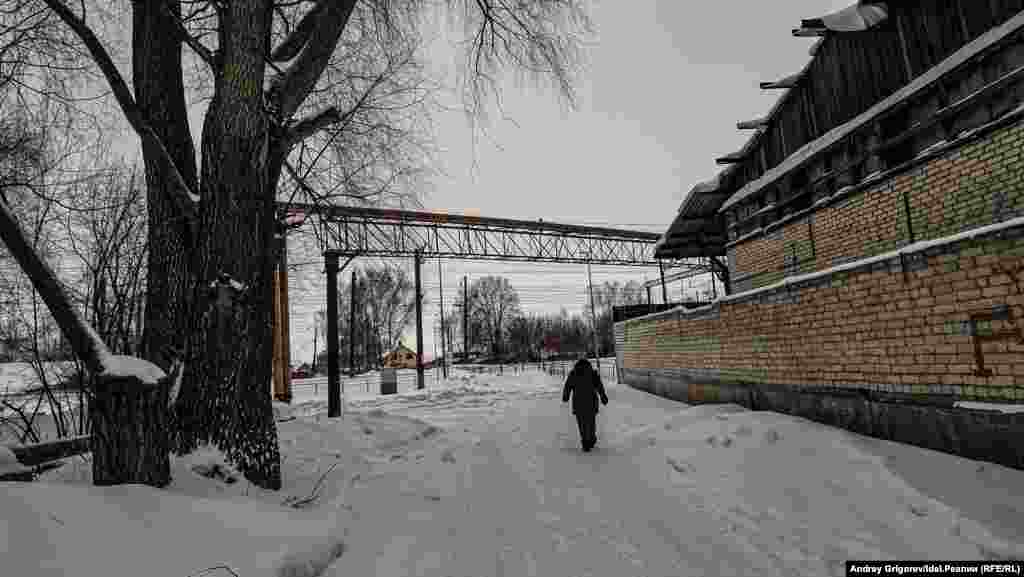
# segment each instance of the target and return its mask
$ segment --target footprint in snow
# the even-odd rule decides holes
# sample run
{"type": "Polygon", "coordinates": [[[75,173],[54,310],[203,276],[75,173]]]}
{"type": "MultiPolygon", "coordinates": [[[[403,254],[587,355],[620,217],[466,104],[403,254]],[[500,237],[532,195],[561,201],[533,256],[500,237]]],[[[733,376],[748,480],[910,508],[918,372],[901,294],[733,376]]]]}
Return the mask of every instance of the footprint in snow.
{"type": "Polygon", "coordinates": [[[730,447],[734,441],[728,437],[719,438],[715,436],[709,436],[706,440],[707,444],[713,447],[730,447]]]}
{"type": "Polygon", "coordinates": [[[441,455],[441,461],[447,463],[455,463],[456,461],[453,451],[450,449],[445,449],[441,455]]]}
{"type": "Polygon", "coordinates": [[[666,462],[676,471],[682,474],[686,474],[695,472],[696,470],[694,466],[691,463],[680,461],[672,457],[667,457],[666,462]]]}
{"type": "Polygon", "coordinates": [[[782,437],[776,430],[770,430],[765,433],[764,438],[765,442],[770,443],[768,444],[773,444],[779,441],[782,437]]]}
{"type": "Polygon", "coordinates": [[[913,514],[918,517],[924,517],[928,516],[930,512],[928,508],[922,505],[913,505],[913,504],[909,506],[909,511],[913,514]]]}
{"type": "Polygon", "coordinates": [[[420,439],[425,439],[440,433],[441,429],[433,425],[429,425],[418,435],[420,439]]]}

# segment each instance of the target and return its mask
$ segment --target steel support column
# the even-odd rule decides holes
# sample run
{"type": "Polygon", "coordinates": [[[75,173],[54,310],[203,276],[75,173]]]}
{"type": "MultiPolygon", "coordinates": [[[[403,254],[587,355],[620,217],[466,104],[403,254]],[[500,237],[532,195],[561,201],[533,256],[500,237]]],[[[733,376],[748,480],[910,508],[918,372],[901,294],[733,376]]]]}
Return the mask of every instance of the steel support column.
{"type": "Polygon", "coordinates": [[[338,262],[338,255],[329,252],[326,257],[327,291],[327,335],[328,357],[328,417],[338,417],[342,413],[340,404],[341,398],[340,390],[338,326],[338,290],[337,286],[338,262]]]}
{"type": "Polygon", "coordinates": [[[464,275],[463,280],[463,345],[463,361],[464,363],[468,362],[469,357],[468,338],[468,320],[469,312],[468,289],[468,277],[464,275]]]}
{"type": "Polygon", "coordinates": [[[444,378],[448,379],[447,362],[447,356],[446,339],[447,335],[446,330],[444,302],[443,287],[443,273],[441,259],[438,259],[439,284],[440,300],[440,315],[441,337],[442,363],[442,373],[444,378]]]}
{"type": "Polygon", "coordinates": [[[421,253],[417,251],[414,256],[415,276],[415,289],[416,293],[415,297],[416,313],[416,337],[417,341],[416,352],[417,389],[424,389],[423,345],[422,308],[421,271],[421,253]]]}
{"type": "Polygon", "coordinates": [[[664,269],[663,261],[659,259],[658,263],[663,297],[663,304],[668,304],[667,293],[667,288],[664,269]]]}
{"type": "Polygon", "coordinates": [[[350,293],[349,340],[349,371],[350,377],[355,377],[355,362],[354,358],[355,350],[355,335],[356,291],[356,287],[357,279],[356,272],[354,269],[351,274],[350,293]]]}

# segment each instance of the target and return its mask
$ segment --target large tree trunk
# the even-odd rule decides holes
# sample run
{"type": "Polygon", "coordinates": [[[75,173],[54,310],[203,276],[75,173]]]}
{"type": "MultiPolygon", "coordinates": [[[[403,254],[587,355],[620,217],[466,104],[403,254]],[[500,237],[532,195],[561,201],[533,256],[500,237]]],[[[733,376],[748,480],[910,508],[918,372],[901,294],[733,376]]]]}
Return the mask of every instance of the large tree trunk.
{"type": "Polygon", "coordinates": [[[161,4],[180,14],[180,1],[134,2],[133,59],[137,100],[147,121],[165,145],[187,185],[201,195],[198,222],[189,222],[173,200],[174,184],[158,151],[145,149],[150,253],[143,355],[166,368],[175,354],[185,353],[185,370],[178,402],[172,414],[173,447],[180,455],[211,441],[254,482],[266,488],[280,488],[279,457],[270,396],[274,190],[285,151],[271,149],[269,121],[261,105],[269,10],[265,1],[231,3],[224,8],[215,74],[215,94],[205,116],[202,150],[202,187],[197,186],[197,171],[182,84],[181,41],[168,31],[176,26],[161,4]],[[248,288],[240,293],[217,283],[223,273],[248,288]]]}
{"type": "MultiPolygon", "coordinates": [[[[148,251],[146,301],[141,356],[166,370],[170,368],[173,356],[186,350],[186,339],[192,327],[194,240],[189,237],[188,225],[174,199],[173,182],[168,173],[168,167],[155,150],[144,148],[147,193],[148,227],[148,251]]],[[[185,181],[194,190],[198,189],[194,145],[189,128],[182,76],[181,43],[173,34],[167,34],[174,26],[167,13],[160,8],[160,2],[133,2],[133,81],[137,101],[147,122],[164,144],[185,181]]],[[[196,426],[190,417],[198,411],[184,411],[172,415],[168,423],[158,420],[151,424],[159,430],[139,431],[139,444],[157,442],[160,431],[171,435],[171,446],[183,452],[189,444],[180,434],[196,426]]],[[[194,406],[199,382],[196,378],[193,359],[186,359],[180,399],[188,406],[194,406]]],[[[165,4],[175,14],[180,13],[180,0],[168,0],[165,4]]]]}
{"type": "Polygon", "coordinates": [[[263,60],[267,11],[257,2],[237,2],[224,9],[222,67],[205,120],[202,144],[202,172],[204,199],[201,215],[199,257],[200,287],[207,288],[223,274],[245,285],[245,290],[227,299],[223,291],[202,290],[198,294],[197,329],[190,357],[203,359],[197,371],[201,388],[196,396],[203,413],[191,415],[197,425],[191,433],[194,441],[211,440],[236,464],[249,480],[265,488],[280,489],[280,462],[269,388],[272,369],[272,283],[275,217],[273,173],[270,122],[262,107],[263,60]]]}

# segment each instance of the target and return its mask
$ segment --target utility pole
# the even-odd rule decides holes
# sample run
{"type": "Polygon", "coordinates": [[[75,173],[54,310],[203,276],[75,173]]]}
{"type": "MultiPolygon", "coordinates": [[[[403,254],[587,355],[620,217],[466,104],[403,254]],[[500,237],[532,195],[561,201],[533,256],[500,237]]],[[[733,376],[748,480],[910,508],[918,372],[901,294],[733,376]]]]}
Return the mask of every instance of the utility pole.
{"type": "Polygon", "coordinates": [[[349,330],[349,369],[350,377],[355,377],[355,362],[354,358],[355,344],[355,323],[356,301],[356,287],[357,279],[355,270],[351,272],[350,295],[350,307],[349,330]]]}
{"type": "Polygon", "coordinates": [[[659,259],[658,261],[660,274],[662,291],[663,297],[663,304],[668,304],[667,293],[667,289],[666,285],[663,261],[659,259]]]}
{"type": "Polygon", "coordinates": [[[464,295],[463,306],[463,361],[467,362],[469,357],[468,338],[468,315],[469,311],[468,290],[468,283],[467,276],[464,275],[463,282],[464,295]]]}
{"type": "Polygon", "coordinates": [[[595,356],[598,372],[600,375],[600,357],[597,322],[592,283],[591,266],[589,260],[587,264],[588,283],[592,316],[593,332],[594,338],[595,356]]]}
{"type": "Polygon", "coordinates": [[[417,377],[417,389],[425,389],[424,379],[423,356],[422,307],[421,274],[421,261],[422,257],[420,252],[416,251],[414,258],[415,273],[416,309],[416,328],[417,348],[416,355],[417,377]]]}
{"type": "Polygon", "coordinates": [[[440,318],[442,357],[442,373],[444,378],[448,379],[447,362],[447,350],[445,340],[446,335],[445,328],[445,315],[443,289],[443,275],[441,259],[439,257],[438,262],[439,281],[440,301],[440,318]]]}
{"type": "Polygon", "coordinates": [[[312,368],[313,376],[315,376],[317,372],[318,364],[318,337],[319,331],[321,327],[320,317],[316,316],[314,320],[314,348],[313,353],[312,368]]]}

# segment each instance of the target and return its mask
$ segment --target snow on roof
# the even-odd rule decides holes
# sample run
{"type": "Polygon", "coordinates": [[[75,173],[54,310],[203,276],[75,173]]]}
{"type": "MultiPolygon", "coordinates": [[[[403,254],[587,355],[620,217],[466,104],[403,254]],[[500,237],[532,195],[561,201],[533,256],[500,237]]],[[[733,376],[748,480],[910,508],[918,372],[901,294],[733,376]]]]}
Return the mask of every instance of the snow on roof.
{"type": "Polygon", "coordinates": [[[813,157],[834,145],[884,112],[903,102],[928,87],[947,74],[970,61],[976,55],[1013,34],[1024,26],[1024,11],[994,28],[962,47],[944,60],[916,78],[902,88],[844,124],[836,127],[817,139],[806,144],[757,179],[746,184],[722,205],[721,210],[727,209],[775,182],[813,157]]]}
{"type": "Polygon", "coordinates": [[[871,3],[859,3],[821,17],[820,20],[826,29],[836,32],[855,32],[867,30],[883,21],[888,17],[887,8],[884,3],[875,4],[871,3]]]}
{"type": "Polygon", "coordinates": [[[824,37],[820,37],[810,47],[808,52],[811,57],[815,56],[820,49],[824,41],[824,37]]]}

